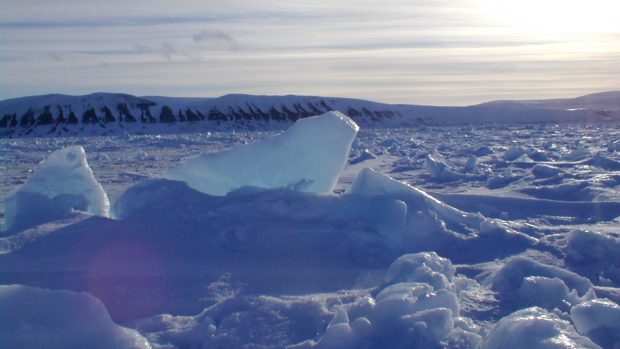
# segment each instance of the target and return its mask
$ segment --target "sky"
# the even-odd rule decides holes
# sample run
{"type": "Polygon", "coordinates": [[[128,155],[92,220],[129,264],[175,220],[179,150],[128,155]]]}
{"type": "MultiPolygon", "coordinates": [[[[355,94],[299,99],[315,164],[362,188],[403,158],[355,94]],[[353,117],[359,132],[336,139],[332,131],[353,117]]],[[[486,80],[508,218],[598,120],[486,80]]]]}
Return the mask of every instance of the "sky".
{"type": "Polygon", "coordinates": [[[215,97],[230,93],[273,95],[290,94],[361,98],[390,103],[441,105],[469,105],[497,99],[528,99],[572,97],[600,91],[620,90],[620,0],[395,0],[372,1],[364,0],[252,0],[166,0],[0,0],[0,99],[52,93],[79,95],[95,92],[120,92],[141,96],[154,95],[200,97],[215,97]]]}

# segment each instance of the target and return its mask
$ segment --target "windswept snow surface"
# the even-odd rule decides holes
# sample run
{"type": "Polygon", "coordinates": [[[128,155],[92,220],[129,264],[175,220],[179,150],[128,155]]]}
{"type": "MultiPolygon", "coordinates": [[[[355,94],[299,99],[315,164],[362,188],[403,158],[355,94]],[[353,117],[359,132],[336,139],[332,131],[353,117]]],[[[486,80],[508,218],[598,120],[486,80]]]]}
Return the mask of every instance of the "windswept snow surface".
{"type": "MultiPolygon", "coordinates": [[[[11,324],[0,328],[0,336],[30,331],[32,338],[54,338],[62,332],[64,343],[81,343],[80,328],[95,322],[107,339],[96,342],[102,347],[121,347],[109,342],[123,333],[124,343],[142,343],[142,336],[155,348],[618,348],[620,293],[620,159],[616,144],[620,142],[620,127],[612,125],[497,125],[361,130],[354,140],[356,128],[330,120],[328,124],[350,127],[347,131],[302,125],[304,136],[266,132],[217,132],[180,135],[21,139],[0,140],[0,198],[43,172],[34,168],[54,150],[82,144],[95,178],[110,196],[114,219],[74,212],[3,232],[0,241],[0,284],[14,298],[0,298],[0,318],[11,324]],[[259,166],[272,150],[286,160],[255,171],[261,183],[236,180],[220,193],[201,191],[189,182],[161,178],[189,157],[228,158],[259,166]],[[74,321],[64,304],[92,304],[85,320],[74,321]],[[321,190],[305,190],[295,183],[320,177],[330,183],[321,190]],[[338,137],[338,147],[316,146],[309,141],[324,135],[338,137]],[[316,172],[294,172],[294,161],[312,163],[316,172]],[[322,167],[325,158],[341,159],[339,167],[322,167]],[[239,155],[239,149],[251,149],[255,156],[239,155]],[[273,146],[274,139],[285,139],[280,150],[273,146]],[[24,308],[20,303],[33,303],[40,311],[24,308]],[[44,315],[58,325],[37,321],[44,315]],[[303,144],[310,145],[316,152],[304,153],[303,144]],[[282,171],[281,181],[268,181],[282,171]]],[[[225,175],[237,175],[238,163],[232,168],[215,168],[225,175]]],[[[196,182],[218,183],[206,175],[196,182]]],[[[194,168],[210,171],[211,164],[194,168]]]]}

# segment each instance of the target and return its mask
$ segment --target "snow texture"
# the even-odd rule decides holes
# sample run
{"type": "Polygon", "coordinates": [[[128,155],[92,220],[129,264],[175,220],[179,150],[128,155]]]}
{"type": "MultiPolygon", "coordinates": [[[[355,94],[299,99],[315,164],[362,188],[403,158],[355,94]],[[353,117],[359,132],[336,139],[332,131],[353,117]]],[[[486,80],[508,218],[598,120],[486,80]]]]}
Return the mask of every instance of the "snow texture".
{"type": "Polygon", "coordinates": [[[89,348],[98,349],[150,349],[151,347],[147,340],[136,331],[116,325],[109,316],[103,303],[97,299],[86,293],[79,293],[68,291],[54,291],[17,285],[0,285],[0,347],[4,348],[77,349],[89,348]]]}
{"type": "Polygon", "coordinates": [[[80,146],[71,146],[54,152],[41,162],[33,175],[4,200],[5,210],[5,226],[16,230],[57,219],[74,210],[83,211],[94,215],[109,216],[109,203],[106,192],[95,178],[92,171],[87,162],[84,149],[80,146]]]}
{"type": "Polygon", "coordinates": [[[228,151],[205,154],[193,159],[188,160],[183,164],[167,173],[166,178],[185,181],[192,187],[202,192],[214,195],[224,195],[232,190],[247,186],[263,188],[276,188],[283,187],[305,192],[327,193],[332,191],[347,160],[351,145],[359,128],[351,119],[339,112],[329,112],[319,116],[301,119],[283,133],[248,145],[243,145],[228,151]]]}
{"type": "Polygon", "coordinates": [[[595,298],[591,283],[588,279],[570,271],[557,267],[543,264],[523,257],[513,257],[500,269],[487,279],[491,289],[499,293],[499,297],[505,304],[506,308],[518,309],[536,305],[551,310],[557,308],[568,311],[572,305],[595,298]]]}
{"type": "Polygon", "coordinates": [[[589,337],[603,348],[620,348],[620,306],[612,301],[605,299],[595,299],[578,304],[571,308],[570,312],[571,318],[579,332],[589,337]]]}
{"type": "Polygon", "coordinates": [[[457,298],[452,281],[454,269],[450,261],[431,252],[405,255],[401,257],[390,266],[386,279],[388,286],[381,289],[373,299],[367,300],[365,306],[360,308],[353,307],[358,316],[352,320],[345,307],[338,308],[324,333],[317,341],[309,340],[287,347],[288,349],[329,348],[379,348],[387,345],[391,348],[442,348],[447,343],[459,343],[460,348],[477,348],[482,339],[479,335],[465,326],[459,328],[459,308],[457,298]]]}
{"type": "Polygon", "coordinates": [[[599,349],[600,347],[584,336],[580,335],[568,321],[561,319],[558,315],[548,312],[540,308],[535,307],[520,310],[500,320],[491,331],[483,344],[482,349],[526,348],[533,349],[567,349],[580,348],[599,349]]]}
{"type": "MultiPolygon", "coordinates": [[[[0,236],[0,283],[26,285],[56,290],[51,291],[4,285],[11,295],[29,295],[0,304],[1,331],[31,331],[20,340],[52,337],[42,316],[67,326],[59,329],[65,347],[81,339],[72,334],[92,322],[76,318],[50,293],[99,305],[88,318],[107,318],[95,326],[102,331],[114,330],[96,343],[107,346],[121,331],[143,345],[142,335],[156,348],[425,348],[618,348],[620,285],[620,236],[617,229],[620,212],[620,155],[614,146],[620,137],[618,125],[572,125],[559,123],[534,125],[422,126],[414,128],[364,130],[358,135],[349,154],[344,140],[337,148],[345,168],[327,172],[315,153],[309,157],[321,175],[341,177],[329,194],[298,191],[295,184],[307,177],[287,172],[291,183],[264,185],[236,183],[225,195],[206,194],[181,181],[160,178],[184,157],[206,153],[237,161],[238,146],[251,148],[259,164],[276,139],[287,139],[279,149],[288,159],[309,161],[288,148],[296,137],[270,132],[224,132],[213,130],[205,134],[74,138],[0,139],[0,189],[4,196],[14,184],[27,182],[31,169],[52,150],[81,142],[89,151],[89,161],[114,202],[114,220],[86,214],[64,214],[85,209],[87,199],[60,194],[56,201],[68,203],[61,215],[45,200],[38,207],[54,221],[32,227],[17,226],[0,236]],[[127,332],[113,321],[138,332],[127,332]]],[[[0,343],[0,347],[30,347],[28,343],[0,343]]],[[[288,171],[299,165],[288,161],[281,166],[288,171]]],[[[275,167],[257,173],[270,178],[275,167]]]]}

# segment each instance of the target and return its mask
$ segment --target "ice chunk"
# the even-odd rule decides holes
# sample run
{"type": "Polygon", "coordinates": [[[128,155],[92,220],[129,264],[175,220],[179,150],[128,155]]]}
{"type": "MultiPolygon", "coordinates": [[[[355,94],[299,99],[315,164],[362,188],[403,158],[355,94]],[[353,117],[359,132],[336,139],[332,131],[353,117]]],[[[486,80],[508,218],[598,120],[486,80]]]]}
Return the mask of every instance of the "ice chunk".
{"type": "Polygon", "coordinates": [[[538,307],[534,307],[521,310],[502,318],[493,328],[483,343],[482,349],[522,348],[535,349],[564,349],[583,348],[600,349],[600,347],[587,338],[577,333],[572,325],[567,321],[560,318],[556,315],[538,307]]]}
{"type": "Polygon", "coordinates": [[[0,348],[48,348],[69,349],[73,348],[114,349],[118,348],[135,349],[141,349],[152,348],[147,340],[136,331],[119,326],[112,321],[102,302],[86,293],[78,293],[67,291],[53,291],[17,285],[2,286],[0,288],[0,348]]]}
{"type": "Polygon", "coordinates": [[[421,252],[423,253],[407,254],[402,256],[392,263],[387,272],[386,279],[387,283],[404,282],[423,282],[431,284],[436,289],[440,289],[451,288],[455,272],[455,269],[450,260],[440,257],[434,252],[421,252]]]}
{"type": "Polygon", "coordinates": [[[504,187],[520,179],[520,176],[514,174],[511,167],[507,167],[504,172],[488,178],[486,182],[486,187],[490,189],[499,189],[504,187]]]}
{"type": "Polygon", "coordinates": [[[594,157],[592,161],[594,165],[606,170],[611,171],[619,171],[620,169],[620,161],[615,160],[611,159],[600,152],[598,152],[594,157]]]}
{"type": "Polygon", "coordinates": [[[588,151],[584,149],[575,149],[561,158],[565,161],[577,161],[585,159],[591,156],[592,154],[588,151]]]}
{"type": "Polygon", "coordinates": [[[347,160],[352,142],[359,128],[351,119],[339,112],[329,112],[319,116],[300,119],[291,127],[283,133],[249,144],[221,152],[205,154],[187,161],[166,174],[166,178],[185,181],[192,187],[202,192],[214,195],[223,195],[235,189],[246,186],[265,188],[285,187],[305,192],[327,193],[332,191],[347,160]]]}
{"type": "Polygon", "coordinates": [[[39,165],[35,173],[21,186],[4,200],[6,225],[8,228],[19,229],[25,228],[58,218],[73,210],[78,210],[105,217],[109,215],[109,202],[106,194],[102,187],[95,178],[92,171],[87,162],[84,149],[80,146],[71,146],[53,152],[43,161],[39,165]]]}
{"type": "Polygon", "coordinates": [[[474,155],[478,157],[489,155],[493,153],[493,151],[490,147],[486,146],[481,146],[483,147],[479,147],[476,151],[475,149],[474,155]]]}
{"type": "Polygon", "coordinates": [[[557,307],[561,309],[585,300],[592,299],[594,295],[590,281],[586,278],[567,270],[554,266],[547,265],[519,256],[510,259],[503,267],[488,278],[485,282],[490,284],[492,290],[498,292],[499,296],[509,307],[518,308],[535,305],[545,307],[551,310],[557,307]]]}
{"type": "Polygon", "coordinates": [[[520,303],[520,306],[529,306],[536,305],[551,310],[557,308],[566,311],[571,306],[593,298],[595,293],[589,292],[582,297],[577,294],[576,290],[570,290],[562,280],[558,278],[553,278],[537,276],[526,276],[516,291],[514,298],[520,303]]]}
{"type": "Polygon", "coordinates": [[[458,316],[459,312],[458,302],[454,292],[446,289],[435,290],[431,285],[423,283],[412,283],[406,282],[392,285],[384,289],[377,295],[376,299],[377,305],[369,315],[369,320],[373,323],[382,323],[391,321],[402,316],[414,314],[421,311],[437,308],[445,308],[451,310],[452,316],[458,316]]]}
{"type": "Polygon", "coordinates": [[[620,286],[620,237],[616,234],[593,232],[582,230],[575,230],[568,234],[567,241],[564,251],[567,255],[567,259],[571,264],[579,266],[580,272],[594,279],[599,278],[604,278],[620,286]]]}
{"type": "Polygon", "coordinates": [[[594,299],[574,306],[570,311],[571,318],[579,332],[585,335],[604,348],[620,348],[620,306],[612,301],[605,299],[594,299]]]}
{"type": "Polygon", "coordinates": [[[478,348],[482,338],[471,328],[476,326],[458,317],[459,307],[453,283],[454,268],[449,260],[442,258],[431,252],[404,255],[395,261],[388,272],[387,281],[393,283],[380,290],[376,296],[356,305],[349,305],[349,313],[342,305],[336,312],[322,337],[318,341],[308,340],[286,349],[315,348],[444,348],[446,342],[452,343],[454,348],[478,348]],[[350,316],[358,316],[353,322],[349,322],[350,316]],[[431,284],[439,284],[437,288],[431,284]]]}
{"type": "Polygon", "coordinates": [[[374,159],[377,157],[371,153],[368,149],[364,149],[359,155],[349,161],[349,163],[353,165],[354,164],[361,163],[361,162],[369,160],[374,159]]]}
{"type": "Polygon", "coordinates": [[[514,146],[509,148],[505,151],[505,152],[503,156],[504,160],[509,161],[513,161],[517,159],[523,155],[526,154],[526,150],[523,148],[518,146],[514,146]]]}
{"type": "Polygon", "coordinates": [[[428,154],[424,161],[424,167],[430,175],[433,178],[440,181],[452,181],[457,180],[463,176],[454,171],[450,165],[445,161],[435,154],[428,154]]]}
{"type": "Polygon", "coordinates": [[[549,158],[546,153],[542,150],[538,149],[534,149],[529,153],[527,154],[530,159],[536,161],[549,161],[549,158]]]}
{"type": "Polygon", "coordinates": [[[426,206],[437,214],[439,218],[452,223],[465,225],[474,229],[480,229],[484,219],[481,215],[464,212],[453,207],[441,201],[419,189],[393,179],[387,176],[368,168],[364,168],[358,175],[352,184],[345,193],[370,197],[383,195],[401,200],[407,204],[410,208],[418,208],[421,206],[426,206]]]}
{"type": "Polygon", "coordinates": [[[471,154],[468,158],[464,167],[464,172],[467,173],[476,173],[478,170],[478,158],[473,154],[471,154]]]}
{"type": "Polygon", "coordinates": [[[553,177],[558,175],[563,172],[562,171],[561,169],[554,166],[547,165],[543,164],[537,164],[532,168],[532,172],[535,177],[538,178],[548,178],[553,177]]]}

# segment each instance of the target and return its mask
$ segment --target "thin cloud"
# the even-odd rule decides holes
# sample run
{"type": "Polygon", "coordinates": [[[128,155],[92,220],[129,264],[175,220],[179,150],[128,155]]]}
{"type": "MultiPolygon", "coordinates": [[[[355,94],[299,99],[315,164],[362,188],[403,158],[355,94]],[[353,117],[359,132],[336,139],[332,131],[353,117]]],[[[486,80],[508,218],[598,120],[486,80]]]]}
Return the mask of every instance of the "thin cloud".
{"type": "Polygon", "coordinates": [[[172,56],[176,54],[177,52],[175,48],[169,43],[165,42],[163,42],[161,46],[160,52],[162,56],[169,60],[172,60],[172,56]]]}
{"type": "Polygon", "coordinates": [[[48,56],[53,60],[57,62],[63,61],[63,59],[60,55],[50,52],[48,52],[48,56]]]}
{"type": "Polygon", "coordinates": [[[134,44],[134,46],[135,50],[141,53],[149,53],[153,52],[153,49],[150,47],[146,45],[140,44],[134,44]]]}
{"type": "Polygon", "coordinates": [[[210,31],[204,30],[199,32],[192,35],[194,41],[198,43],[199,42],[209,42],[213,41],[226,43],[230,49],[234,50],[238,49],[239,45],[236,39],[230,35],[222,31],[210,31]]]}

